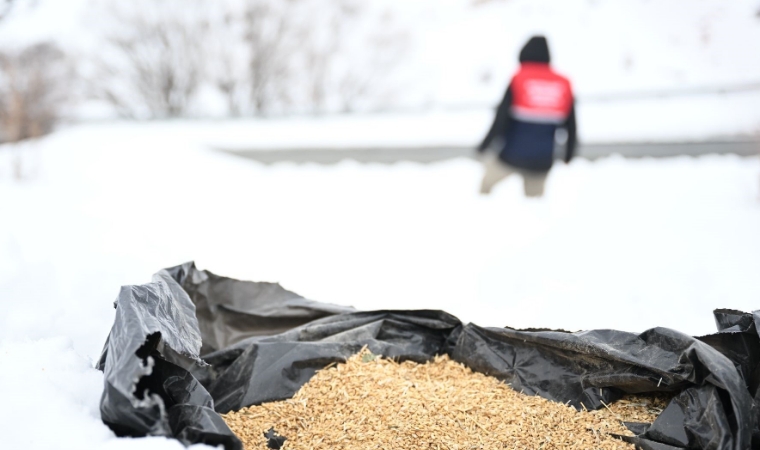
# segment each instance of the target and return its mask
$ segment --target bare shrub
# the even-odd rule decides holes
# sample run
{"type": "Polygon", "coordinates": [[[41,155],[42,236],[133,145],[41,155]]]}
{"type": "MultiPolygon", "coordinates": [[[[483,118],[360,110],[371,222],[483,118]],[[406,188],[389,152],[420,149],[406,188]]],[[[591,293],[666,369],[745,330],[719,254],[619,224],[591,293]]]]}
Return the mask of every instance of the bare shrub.
{"type": "Polygon", "coordinates": [[[403,33],[396,32],[387,16],[380,15],[361,0],[220,0],[211,6],[199,0],[139,0],[132,2],[100,0],[109,4],[115,21],[109,24],[104,34],[108,49],[98,55],[94,86],[98,97],[107,101],[123,116],[154,118],[186,115],[195,96],[203,88],[214,87],[231,115],[305,112],[350,111],[368,108],[389,99],[386,80],[398,61],[405,42],[403,33]]]}
{"type": "Polygon", "coordinates": [[[178,117],[185,113],[202,81],[204,61],[202,42],[208,29],[208,24],[203,17],[200,3],[193,1],[152,0],[148,1],[129,2],[126,7],[118,7],[114,2],[110,9],[114,25],[106,33],[105,42],[108,48],[98,57],[95,83],[96,95],[110,103],[122,115],[132,117],[178,117]]]}
{"type": "Polygon", "coordinates": [[[301,6],[302,0],[228,0],[224,3],[227,10],[221,17],[216,16],[212,22],[207,71],[211,81],[226,99],[229,112],[233,115],[248,113],[263,115],[276,111],[285,111],[290,100],[293,89],[292,68],[302,38],[303,26],[298,23],[296,11],[301,6]]]}
{"type": "Polygon", "coordinates": [[[302,51],[304,74],[304,82],[306,86],[306,97],[314,113],[324,112],[328,95],[334,62],[341,49],[341,40],[344,36],[344,30],[350,17],[356,14],[355,10],[347,7],[343,8],[343,0],[335,2],[329,2],[327,8],[321,8],[310,13],[319,18],[322,26],[312,26],[310,21],[304,31],[305,39],[302,51]]]}
{"type": "MultiPolygon", "coordinates": [[[[15,142],[38,137],[51,132],[63,113],[63,108],[68,97],[69,87],[73,78],[73,73],[63,52],[52,43],[40,43],[17,50],[7,50],[0,52],[0,141],[15,142]]],[[[15,148],[11,164],[14,177],[19,180],[24,177],[24,162],[23,153],[15,148]]]]}
{"type": "Polygon", "coordinates": [[[62,51],[52,43],[41,43],[16,51],[7,51],[0,53],[0,121],[2,125],[4,140],[14,142],[29,138],[39,137],[51,131],[62,113],[61,109],[67,97],[67,88],[73,76],[62,51]]]}
{"type": "Polygon", "coordinates": [[[313,112],[319,113],[331,110],[350,111],[365,109],[380,103],[387,102],[389,89],[386,83],[402,57],[407,40],[406,34],[396,29],[390,13],[371,9],[369,3],[358,0],[335,0],[328,2],[311,1],[309,16],[304,33],[306,37],[300,51],[302,75],[306,93],[306,100],[313,112]]]}
{"type": "Polygon", "coordinates": [[[225,98],[231,114],[252,113],[259,116],[273,113],[348,111],[365,109],[388,100],[386,81],[402,56],[407,35],[396,30],[391,17],[371,8],[362,0],[226,0],[227,14],[212,21],[208,68],[211,81],[225,98]]]}
{"type": "Polygon", "coordinates": [[[247,2],[244,18],[244,30],[243,39],[248,51],[248,71],[250,86],[250,96],[255,112],[260,114],[265,113],[277,102],[288,103],[289,93],[291,62],[297,44],[300,31],[293,22],[292,1],[276,2],[264,0],[252,0],[247,2]]]}

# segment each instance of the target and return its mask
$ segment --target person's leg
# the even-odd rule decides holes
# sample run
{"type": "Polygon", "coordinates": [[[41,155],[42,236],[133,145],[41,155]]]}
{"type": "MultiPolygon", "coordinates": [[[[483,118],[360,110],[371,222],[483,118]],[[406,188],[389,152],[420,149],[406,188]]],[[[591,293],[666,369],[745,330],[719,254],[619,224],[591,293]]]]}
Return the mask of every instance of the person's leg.
{"type": "Polygon", "coordinates": [[[524,184],[524,189],[526,197],[539,197],[543,196],[547,174],[547,172],[524,172],[522,173],[524,184]]]}
{"type": "Polygon", "coordinates": [[[514,172],[511,169],[497,157],[494,157],[484,160],[484,174],[480,190],[481,194],[489,194],[496,184],[514,172]]]}

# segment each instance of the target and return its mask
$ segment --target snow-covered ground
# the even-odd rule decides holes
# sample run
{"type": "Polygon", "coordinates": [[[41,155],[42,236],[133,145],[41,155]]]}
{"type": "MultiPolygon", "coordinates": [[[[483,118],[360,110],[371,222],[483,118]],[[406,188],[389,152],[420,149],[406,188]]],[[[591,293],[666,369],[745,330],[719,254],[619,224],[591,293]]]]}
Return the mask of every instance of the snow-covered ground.
{"type": "Polygon", "coordinates": [[[37,142],[0,147],[0,367],[0,422],[4,448],[182,448],[178,443],[162,439],[120,440],[101,424],[97,407],[103,378],[92,368],[113,320],[112,303],[121,285],[148,282],[153,271],[190,260],[215,273],[245,279],[276,281],[306,297],[362,308],[437,308],[482,325],[576,329],[611,328],[638,331],[660,325],[699,335],[713,331],[712,308],[757,309],[760,292],[760,159],[725,156],[632,161],[614,157],[593,162],[577,160],[552,170],[543,200],[524,199],[520,179],[506,180],[489,198],[477,195],[482,168],[472,160],[455,160],[434,164],[360,165],[351,161],[328,167],[283,164],[267,167],[207,149],[209,135],[200,124],[91,124],[67,129],[37,142]],[[20,151],[27,179],[15,181],[11,175],[13,158],[20,151]]]}
{"type": "MultiPolygon", "coordinates": [[[[113,302],[121,285],[146,283],[156,270],[190,260],[218,274],[244,279],[275,281],[309,298],[361,308],[436,308],[481,325],[577,329],[612,328],[636,331],[663,325],[696,335],[714,331],[711,310],[720,306],[752,311],[760,304],[760,157],[709,156],[697,158],[579,161],[553,169],[543,200],[525,200],[519,178],[505,181],[488,198],[477,195],[482,170],[477,162],[463,159],[433,164],[362,165],[349,161],[333,166],[279,164],[266,167],[210,148],[329,148],[475,145],[490,124],[492,110],[516,65],[518,49],[533,32],[549,36],[555,67],[572,78],[578,97],[579,134],[583,142],[696,140],[730,136],[757,137],[760,132],[760,93],[757,89],[716,95],[717,89],[760,83],[760,3],[756,0],[595,1],[591,0],[373,0],[375,7],[389,10],[397,27],[408,32],[409,47],[389,81],[397,113],[371,115],[142,123],[99,123],[66,128],[37,142],[0,146],[0,400],[0,447],[11,449],[182,449],[178,442],[161,438],[119,439],[99,420],[102,375],[92,368],[114,318],[113,302]],[[23,180],[13,179],[14,163],[22,161],[23,180]]],[[[48,38],[62,46],[80,62],[105,51],[93,23],[108,28],[92,8],[115,0],[22,0],[0,27],[0,51],[48,38]]],[[[213,95],[197,98],[191,115],[206,117],[224,115],[213,95]]]]}

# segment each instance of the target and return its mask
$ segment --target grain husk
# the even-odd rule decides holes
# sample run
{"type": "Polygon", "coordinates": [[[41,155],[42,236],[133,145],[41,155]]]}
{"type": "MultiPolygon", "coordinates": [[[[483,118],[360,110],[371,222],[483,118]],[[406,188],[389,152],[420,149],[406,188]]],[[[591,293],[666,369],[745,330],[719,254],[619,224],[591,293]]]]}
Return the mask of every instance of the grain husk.
{"type": "Polygon", "coordinates": [[[271,429],[286,437],[283,450],[398,449],[474,450],[479,449],[621,449],[632,450],[634,446],[615,438],[611,434],[632,435],[621,422],[652,422],[665,405],[666,399],[659,397],[627,397],[596,411],[578,411],[573,407],[520,393],[495,378],[475,372],[443,355],[428,363],[399,362],[374,356],[365,349],[344,363],[321,370],[290,399],[254,406],[224,415],[224,420],[242,441],[246,450],[267,449],[264,433],[271,429]]]}

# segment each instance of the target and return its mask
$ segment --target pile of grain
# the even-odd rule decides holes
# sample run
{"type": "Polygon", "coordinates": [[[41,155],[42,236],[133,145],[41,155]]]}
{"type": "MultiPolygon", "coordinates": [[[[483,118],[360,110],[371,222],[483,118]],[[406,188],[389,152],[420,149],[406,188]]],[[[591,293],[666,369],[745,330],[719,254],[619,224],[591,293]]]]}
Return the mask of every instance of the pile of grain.
{"type": "Polygon", "coordinates": [[[244,443],[246,450],[267,449],[264,433],[271,428],[287,438],[283,449],[458,449],[633,449],[632,445],[611,437],[609,433],[631,435],[620,421],[652,422],[664,405],[664,401],[650,398],[627,398],[598,411],[578,412],[574,408],[517,392],[494,378],[476,373],[443,355],[424,365],[409,362],[399,363],[379,358],[365,351],[342,364],[318,372],[292,399],[255,406],[224,415],[225,421],[244,443]]]}

